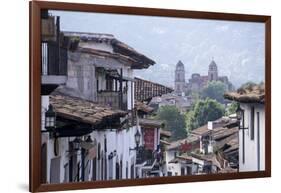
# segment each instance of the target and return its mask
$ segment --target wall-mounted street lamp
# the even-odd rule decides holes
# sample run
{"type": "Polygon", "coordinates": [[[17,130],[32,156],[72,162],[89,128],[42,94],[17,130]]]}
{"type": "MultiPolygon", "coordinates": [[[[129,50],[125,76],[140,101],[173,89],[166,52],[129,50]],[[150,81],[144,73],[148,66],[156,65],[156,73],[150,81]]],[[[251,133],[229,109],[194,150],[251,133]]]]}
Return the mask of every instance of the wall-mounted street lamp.
{"type": "Polygon", "coordinates": [[[56,125],[55,126],[56,122],[56,114],[54,110],[53,111],[53,106],[50,104],[49,103],[48,109],[45,113],[45,129],[50,132],[54,132],[56,125]]]}
{"type": "Polygon", "coordinates": [[[242,130],[242,163],[245,163],[245,130],[249,128],[245,128],[244,112],[244,111],[240,106],[240,105],[239,103],[236,111],[236,114],[238,122],[238,129],[241,130],[242,130]]]}
{"type": "Polygon", "coordinates": [[[238,106],[236,110],[236,112],[237,120],[240,121],[243,117],[244,110],[242,109],[241,108],[239,103],[238,106]]]}
{"type": "Polygon", "coordinates": [[[76,152],[77,151],[81,148],[80,147],[82,140],[79,138],[77,137],[72,141],[73,145],[73,148],[76,152]]]}
{"type": "Polygon", "coordinates": [[[134,136],[135,140],[136,146],[135,148],[131,148],[129,149],[130,151],[133,150],[138,150],[139,148],[140,143],[141,135],[139,131],[139,129],[137,129],[137,131],[134,136]]]}
{"type": "Polygon", "coordinates": [[[244,112],[245,111],[241,108],[239,104],[238,105],[236,112],[236,116],[238,121],[239,130],[245,130],[249,128],[245,127],[244,112]]]}
{"type": "Polygon", "coordinates": [[[92,141],[90,134],[85,141],[85,142],[89,143],[93,143],[93,139],[92,141]]]}
{"type": "Polygon", "coordinates": [[[73,147],[74,150],[77,151],[81,149],[87,149],[87,150],[95,146],[96,146],[96,142],[95,138],[93,141],[90,135],[88,135],[86,139],[87,140],[82,140],[82,138],[80,137],[74,137],[76,138],[72,141],[73,147]]]}
{"type": "Polygon", "coordinates": [[[54,154],[56,157],[59,153],[59,144],[58,139],[56,133],[57,135],[55,128],[56,130],[56,112],[54,110],[52,105],[50,104],[49,103],[48,109],[45,113],[45,128],[46,130],[41,131],[44,132],[49,132],[50,136],[50,137],[54,137],[54,154]]]}
{"type": "Polygon", "coordinates": [[[137,131],[135,135],[135,142],[138,149],[140,143],[141,135],[138,129],[137,130],[137,131]]]}

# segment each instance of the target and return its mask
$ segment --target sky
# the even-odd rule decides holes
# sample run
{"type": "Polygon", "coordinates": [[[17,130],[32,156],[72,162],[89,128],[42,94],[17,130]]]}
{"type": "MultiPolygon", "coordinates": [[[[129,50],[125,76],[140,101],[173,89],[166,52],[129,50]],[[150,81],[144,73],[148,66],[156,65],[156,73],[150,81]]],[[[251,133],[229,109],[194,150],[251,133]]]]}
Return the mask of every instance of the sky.
{"type": "Polygon", "coordinates": [[[138,16],[114,14],[90,13],[63,11],[50,11],[52,15],[61,16],[61,31],[70,31],[100,33],[106,33],[114,35],[117,39],[132,47],[139,52],[154,60],[156,64],[148,69],[135,71],[133,75],[169,86],[174,86],[174,74],[175,66],[180,59],[185,64],[186,80],[190,78],[192,73],[199,73],[202,75],[207,75],[209,65],[212,59],[217,63],[219,74],[221,76],[228,76],[229,80],[237,87],[246,82],[251,81],[258,83],[264,81],[265,67],[265,26],[263,23],[210,20],[147,16],[138,16]]]}

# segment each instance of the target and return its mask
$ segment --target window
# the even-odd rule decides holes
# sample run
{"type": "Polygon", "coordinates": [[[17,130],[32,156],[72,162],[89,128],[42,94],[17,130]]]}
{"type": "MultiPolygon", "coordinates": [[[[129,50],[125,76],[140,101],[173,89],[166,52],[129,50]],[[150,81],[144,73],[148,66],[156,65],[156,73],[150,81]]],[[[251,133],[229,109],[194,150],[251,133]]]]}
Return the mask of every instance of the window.
{"type": "Polygon", "coordinates": [[[42,44],[41,42],[42,57],[41,56],[42,71],[42,75],[48,75],[48,43],[44,42],[42,44]]]}
{"type": "Polygon", "coordinates": [[[107,156],[106,158],[107,150],[107,140],[108,139],[104,138],[104,152],[105,150],[104,157],[104,179],[107,180],[107,156]]]}
{"type": "Polygon", "coordinates": [[[126,179],[128,179],[128,160],[126,163],[126,179]]]}
{"type": "Polygon", "coordinates": [[[61,158],[60,157],[56,157],[52,159],[51,158],[50,173],[50,183],[60,183],[60,162],[61,158]]]}
{"type": "Polygon", "coordinates": [[[66,182],[64,183],[69,182],[69,165],[67,162],[64,166],[64,181],[62,182],[66,182]]]}
{"type": "Polygon", "coordinates": [[[101,155],[101,178],[99,179],[104,180],[104,154],[102,150],[101,155]]]}
{"type": "Polygon", "coordinates": [[[134,167],[135,169],[134,164],[132,164],[131,167],[131,179],[135,178],[134,177],[134,167]]]}
{"type": "Polygon", "coordinates": [[[181,170],[181,174],[182,176],[185,175],[185,168],[182,167],[181,170]]]}
{"type": "Polygon", "coordinates": [[[96,170],[97,164],[96,166],[97,161],[96,163],[96,157],[95,157],[92,162],[93,162],[92,165],[92,180],[95,181],[96,181],[97,177],[96,174],[96,170]]]}
{"type": "Polygon", "coordinates": [[[116,162],[116,173],[115,171],[116,176],[115,179],[120,179],[119,173],[120,171],[119,164],[120,163],[116,162]]]}
{"type": "Polygon", "coordinates": [[[108,77],[106,79],[106,90],[109,91],[113,91],[113,79],[108,77]]]}
{"type": "Polygon", "coordinates": [[[109,164],[109,180],[112,180],[113,178],[113,158],[112,158],[108,160],[109,164]]]}
{"type": "Polygon", "coordinates": [[[187,173],[185,174],[190,175],[192,174],[192,172],[191,167],[187,166],[186,169],[187,173]]]}
{"type": "Polygon", "coordinates": [[[258,111],[256,115],[257,115],[257,166],[258,166],[257,170],[260,171],[260,114],[258,111]]]}
{"type": "Polygon", "coordinates": [[[121,155],[120,166],[119,164],[120,170],[119,177],[120,175],[119,179],[122,179],[123,177],[123,164],[122,157],[121,155]]]}
{"type": "Polygon", "coordinates": [[[41,163],[41,181],[42,183],[46,183],[47,181],[47,147],[46,143],[44,143],[41,148],[41,157],[42,155],[41,163]]]}
{"type": "Polygon", "coordinates": [[[250,127],[250,136],[251,140],[254,140],[255,124],[254,125],[255,119],[255,111],[254,107],[251,107],[251,115],[250,124],[251,122],[250,127]]]}
{"type": "Polygon", "coordinates": [[[97,93],[99,90],[99,80],[97,78],[96,83],[97,93]]]}

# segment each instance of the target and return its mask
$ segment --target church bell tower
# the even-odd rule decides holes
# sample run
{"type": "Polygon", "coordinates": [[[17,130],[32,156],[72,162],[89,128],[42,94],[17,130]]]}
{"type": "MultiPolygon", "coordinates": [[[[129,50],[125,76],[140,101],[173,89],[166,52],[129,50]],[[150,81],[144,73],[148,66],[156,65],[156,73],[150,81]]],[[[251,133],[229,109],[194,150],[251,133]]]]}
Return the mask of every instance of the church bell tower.
{"type": "Polygon", "coordinates": [[[208,76],[208,80],[211,81],[217,81],[218,79],[218,70],[217,65],[213,59],[212,59],[211,63],[209,65],[208,76]]]}
{"type": "Polygon", "coordinates": [[[178,95],[182,95],[183,91],[184,93],[185,81],[185,73],[184,64],[180,61],[179,61],[176,66],[175,73],[175,93],[178,95]]]}

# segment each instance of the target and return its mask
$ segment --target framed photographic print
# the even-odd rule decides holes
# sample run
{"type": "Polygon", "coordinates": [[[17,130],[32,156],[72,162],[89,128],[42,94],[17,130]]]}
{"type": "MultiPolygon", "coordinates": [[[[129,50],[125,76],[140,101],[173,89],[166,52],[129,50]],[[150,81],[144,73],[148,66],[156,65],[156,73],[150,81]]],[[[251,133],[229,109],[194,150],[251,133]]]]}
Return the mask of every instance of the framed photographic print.
{"type": "Polygon", "coordinates": [[[34,1],[30,1],[30,192],[51,191],[173,183],[247,178],[271,177],[271,16],[161,9],[34,1]]]}

